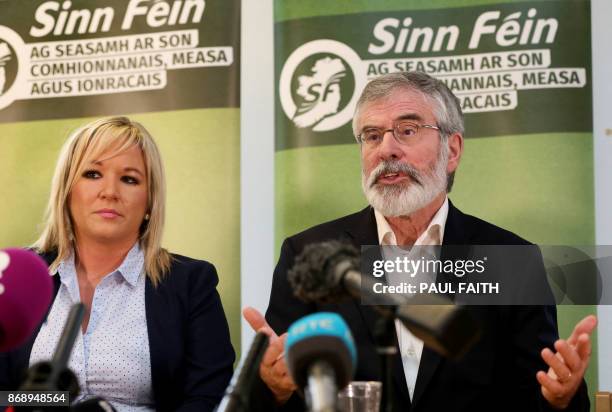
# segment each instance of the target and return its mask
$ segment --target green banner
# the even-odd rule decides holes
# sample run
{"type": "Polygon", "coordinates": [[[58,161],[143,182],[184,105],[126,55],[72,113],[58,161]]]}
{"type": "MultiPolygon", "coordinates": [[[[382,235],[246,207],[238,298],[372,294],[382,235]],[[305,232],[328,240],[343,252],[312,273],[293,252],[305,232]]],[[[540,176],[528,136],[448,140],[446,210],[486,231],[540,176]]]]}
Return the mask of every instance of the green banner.
{"type": "MultiPolygon", "coordinates": [[[[285,0],[275,2],[276,145],[275,166],[276,248],[288,236],[314,225],[354,212],[367,205],[361,189],[360,152],[350,127],[355,103],[366,82],[380,74],[408,70],[424,71],[444,81],[459,97],[466,116],[465,149],[450,198],[460,209],[508,229],[533,242],[544,244],[595,244],[592,120],[590,2],[579,0],[521,1],[498,0],[460,1],[443,0],[406,2],[402,0],[339,2],[285,0]]],[[[592,306],[559,306],[560,335],[567,338],[578,319],[595,310],[592,306]]],[[[586,377],[592,394],[597,388],[597,357],[592,358],[586,377]]]]}
{"type": "Polygon", "coordinates": [[[0,26],[0,122],[124,113],[212,107],[239,107],[239,90],[237,79],[239,75],[239,2],[194,0],[166,2],[152,2],[137,0],[59,1],[8,0],[1,3],[0,26]]]}
{"type": "Polygon", "coordinates": [[[440,78],[457,94],[461,101],[470,138],[526,133],[587,132],[592,130],[590,70],[590,31],[590,4],[583,1],[565,1],[562,8],[555,0],[525,3],[497,4],[493,7],[487,6],[411,11],[391,11],[314,17],[284,21],[276,24],[276,71],[278,80],[278,103],[285,115],[277,116],[277,150],[296,147],[345,143],[351,142],[350,121],[358,95],[367,81],[382,74],[401,71],[421,71],[440,78]],[[538,112],[537,119],[531,114],[538,112]]]}
{"type": "Polygon", "coordinates": [[[228,319],[235,350],[240,351],[240,268],[238,256],[240,248],[239,177],[240,141],[239,78],[240,0],[186,0],[182,1],[104,0],[41,1],[27,0],[6,0],[0,2],[0,168],[0,183],[5,200],[0,208],[0,248],[30,245],[38,236],[50,188],[51,177],[60,148],[70,132],[94,118],[112,115],[124,115],[141,122],[151,133],[161,149],[167,176],[167,215],[163,245],[172,252],[210,261],[217,267],[220,279],[219,289],[228,319]],[[223,130],[223,138],[212,131],[223,130]]]}

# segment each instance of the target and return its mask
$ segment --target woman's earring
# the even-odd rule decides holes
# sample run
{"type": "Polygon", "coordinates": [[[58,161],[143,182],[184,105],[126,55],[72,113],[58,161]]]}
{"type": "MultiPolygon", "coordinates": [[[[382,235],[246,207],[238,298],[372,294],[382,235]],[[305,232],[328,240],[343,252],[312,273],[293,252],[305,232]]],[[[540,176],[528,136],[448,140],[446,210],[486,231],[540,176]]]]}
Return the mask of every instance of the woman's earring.
{"type": "Polygon", "coordinates": [[[148,213],[146,213],[144,217],[144,220],[147,221],[150,219],[150,214],[148,213]]]}

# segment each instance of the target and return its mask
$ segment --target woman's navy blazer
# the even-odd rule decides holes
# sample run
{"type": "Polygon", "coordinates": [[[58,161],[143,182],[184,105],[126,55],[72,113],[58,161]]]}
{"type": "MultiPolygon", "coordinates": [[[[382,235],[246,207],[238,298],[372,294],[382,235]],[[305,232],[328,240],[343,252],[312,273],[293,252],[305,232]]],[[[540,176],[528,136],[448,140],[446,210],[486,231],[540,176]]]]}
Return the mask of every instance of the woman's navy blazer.
{"type": "MultiPolygon", "coordinates": [[[[230,340],[228,325],[216,287],[218,283],[218,277],[214,266],[207,262],[173,254],[173,260],[169,271],[156,288],[147,277],[145,289],[145,303],[151,362],[152,385],[154,400],[154,408],[158,411],[212,411],[220,400],[231,378],[235,355],[230,340]]],[[[0,390],[17,390],[27,369],[34,340],[38,334],[39,327],[24,345],[8,353],[0,353],[0,390]]],[[[59,289],[60,281],[57,275],[53,278],[55,295],[59,289]]],[[[55,255],[48,254],[41,256],[49,263],[54,260],[55,255]]]]}

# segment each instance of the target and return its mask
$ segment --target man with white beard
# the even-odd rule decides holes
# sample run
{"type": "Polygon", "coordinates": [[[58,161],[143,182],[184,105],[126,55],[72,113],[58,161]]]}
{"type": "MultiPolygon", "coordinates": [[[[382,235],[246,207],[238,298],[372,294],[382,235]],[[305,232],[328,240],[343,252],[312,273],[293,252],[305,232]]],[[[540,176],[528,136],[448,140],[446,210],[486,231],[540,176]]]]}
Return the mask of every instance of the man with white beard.
{"type": "MultiPolygon", "coordinates": [[[[281,410],[304,411],[304,405],[287,371],[283,349],[285,332],[292,322],[310,313],[322,310],[339,312],[351,329],[358,349],[358,359],[355,380],[381,380],[373,330],[378,316],[372,308],[355,302],[319,305],[303,303],[293,296],[287,277],[296,257],[306,245],[333,239],[349,240],[358,248],[363,245],[530,245],[527,241],[510,232],[462,212],[453,206],[448,197],[463,150],[464,123],[459,101],[442,82],[422,73],[408,72],[385,75],[371,81],[365,88],[357,104],[353,124],[353,131],[361,150],[363,190],[370,206],[359,212],[316,226],[285,240],[274,275],[270,301],[265,318],[253,308],[246,308],[243,312],[245,318],[255,330],[263,330],[271,335],[271,343],[260,366],[260,376],[267,392],[257,404],[267,410],[273,405],[281,410]]],[[[589,401],[583,378],[591,352],[590,335],[596,325],[595,316],[589,316],[579,322],[568,340],[558,339],[555,306],[470,306],[471,313],[483,324],[482,336],[463,358],[453,363],[432,351],[400,324],[395,323],[399,354],[393,366],[394,397],[391,401],[396,411],[562,410],[589,411],[589,401]]]]}

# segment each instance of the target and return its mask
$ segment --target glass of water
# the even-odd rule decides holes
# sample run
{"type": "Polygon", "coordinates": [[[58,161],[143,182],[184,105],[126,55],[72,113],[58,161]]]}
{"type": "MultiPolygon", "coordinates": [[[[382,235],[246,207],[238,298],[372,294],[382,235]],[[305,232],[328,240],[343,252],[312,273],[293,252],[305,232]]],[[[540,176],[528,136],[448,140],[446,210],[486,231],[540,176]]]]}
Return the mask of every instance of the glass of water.
{"type": "Polygon", "coordinates": [[[338,411],[343,412],[379,412],[381,397],[381,382],[373,381],[355,381],[348,384],[346,388],[339,392],[338,397],[338,411]]]}

